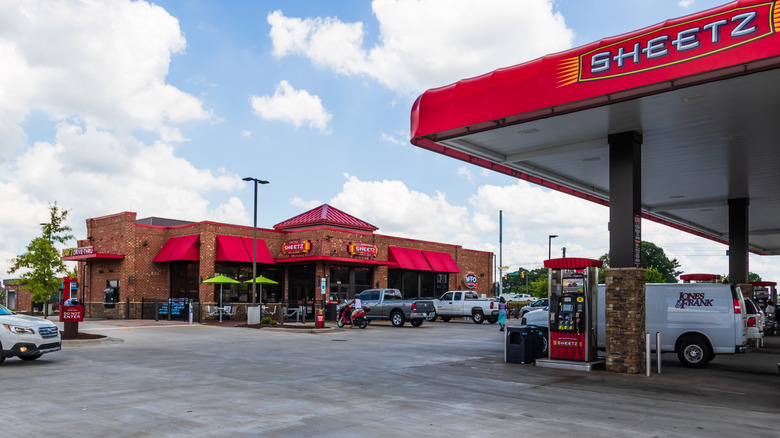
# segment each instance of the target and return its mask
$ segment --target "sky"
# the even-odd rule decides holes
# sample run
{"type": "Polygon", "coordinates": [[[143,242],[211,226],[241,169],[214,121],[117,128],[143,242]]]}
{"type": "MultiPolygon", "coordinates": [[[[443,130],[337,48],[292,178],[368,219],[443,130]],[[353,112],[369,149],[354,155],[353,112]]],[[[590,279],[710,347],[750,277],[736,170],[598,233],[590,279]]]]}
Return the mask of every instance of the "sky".
{"type": "MultiPolygon", "coordinates": [[[[119,0],[4,0],[0,13],[0,228],[0,278],[15,278],[7,272],[12,260],[38,234],[52,202],[70,211],[69,223],[77,240],[86,237],[85,219],[129,211],[141,218],[154,216],[193,221],[212,221],[252,226],[255,188],[241,178],[252,177],[271,182],[259,187],[258,226],[264,229],[325,203],[377,226],[381,234],[447,243],[493,252],[509,270],[540,268],[547,255],[596,258],[608,252],[608,209],[415,147],[409,142],[410,112],[414,100],[425,90],[727,3],[723,0],[392,0],[359,1],[167,0],[154,2],[119,0]],[[499,211],[503,219],[499,246],[499,211]]],[[[728,273],[727,246],[644,221],[642,239],[657,244],[688,273],[728,273]]],[[[750,255],[750,270],[766,280],[780,280],[779,258],[750,255]]]]}

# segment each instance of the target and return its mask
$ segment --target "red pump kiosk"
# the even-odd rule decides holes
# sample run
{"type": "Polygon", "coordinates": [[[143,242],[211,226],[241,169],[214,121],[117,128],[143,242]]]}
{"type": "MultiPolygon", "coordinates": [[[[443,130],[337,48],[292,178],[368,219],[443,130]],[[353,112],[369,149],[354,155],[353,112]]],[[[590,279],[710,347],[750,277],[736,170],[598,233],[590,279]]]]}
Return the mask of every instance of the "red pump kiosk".
{"type": "Polygon", "coordinates": [[[597,303],[598,269],[604,264],[599,260],[580,258],[562,258],[546,260],[543,265],[549,269],[549,356],[551,361],[569,361],[587,363],[598,363],[596,330],[597,324],[597,303]]]}

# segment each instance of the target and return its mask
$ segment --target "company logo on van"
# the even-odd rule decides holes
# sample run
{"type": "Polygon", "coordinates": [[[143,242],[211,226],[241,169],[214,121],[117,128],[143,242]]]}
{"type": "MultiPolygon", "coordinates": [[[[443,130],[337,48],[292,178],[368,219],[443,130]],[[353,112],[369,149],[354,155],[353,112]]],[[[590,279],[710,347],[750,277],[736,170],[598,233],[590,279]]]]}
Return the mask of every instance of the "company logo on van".
{"type": "Polygon", "coordinates": [[[678,300],[675,305],[675,308],[684,309],[687,307],[713,307],[713,299],[706,299],[704,293],[692,293],[680,292],[678,300]]]}

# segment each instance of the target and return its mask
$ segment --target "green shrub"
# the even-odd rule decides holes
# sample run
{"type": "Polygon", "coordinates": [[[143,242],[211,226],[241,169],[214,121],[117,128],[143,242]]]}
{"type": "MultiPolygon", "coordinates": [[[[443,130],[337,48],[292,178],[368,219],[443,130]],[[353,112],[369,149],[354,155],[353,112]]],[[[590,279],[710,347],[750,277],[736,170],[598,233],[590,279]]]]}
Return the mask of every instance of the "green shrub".
{"type": "Polygon", "coordinates": [[[277,323],[277,321],[271,318],[266,316],[265,318],[264,316],[260,322],[260,324],[265,324],[276,325],[277,323]]]}

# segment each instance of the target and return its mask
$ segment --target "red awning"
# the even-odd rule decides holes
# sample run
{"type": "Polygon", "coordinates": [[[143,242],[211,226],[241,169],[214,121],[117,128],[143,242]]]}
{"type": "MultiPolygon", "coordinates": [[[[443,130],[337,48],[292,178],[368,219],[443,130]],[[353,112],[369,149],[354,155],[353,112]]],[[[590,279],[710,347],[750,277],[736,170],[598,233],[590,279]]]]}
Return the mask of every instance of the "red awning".
{"type": "Polygon", "coordinates": [[[433,271],[420,250],[395,247],[389,247],[389,259],[397,265],[393,268],[400,269],[406,269],[426,271],[433,271]]]}
{"type": "Polygon", "coordinates": [[[153,262],[189,261],[197,261],[200,259],[199,254],[199,247],[196,243],[200,235],[191,235],[189,236],[175,237],[169,238],[155,258],[154,257],[153,262]]]}
{"type": "Polygon", "coordinates": [[[450,254],[442,252],[428,251],[423,250],[422,252],[430,265],[433,271],[440,272],[457,273],[461,272],[457,265],[452,258],[450,254]]]}
{"type": "MultiPolygon", "coordinates": [[[[226,261],[251,263],[253,251],[253,238],[248,238],[217,235],[216,262],[226,261]]],[[[257,263],[262,263],[273,264],[274,261],[263,239],[257,239],[257,247],[256,251],[257,257],[257,263]]]]}

